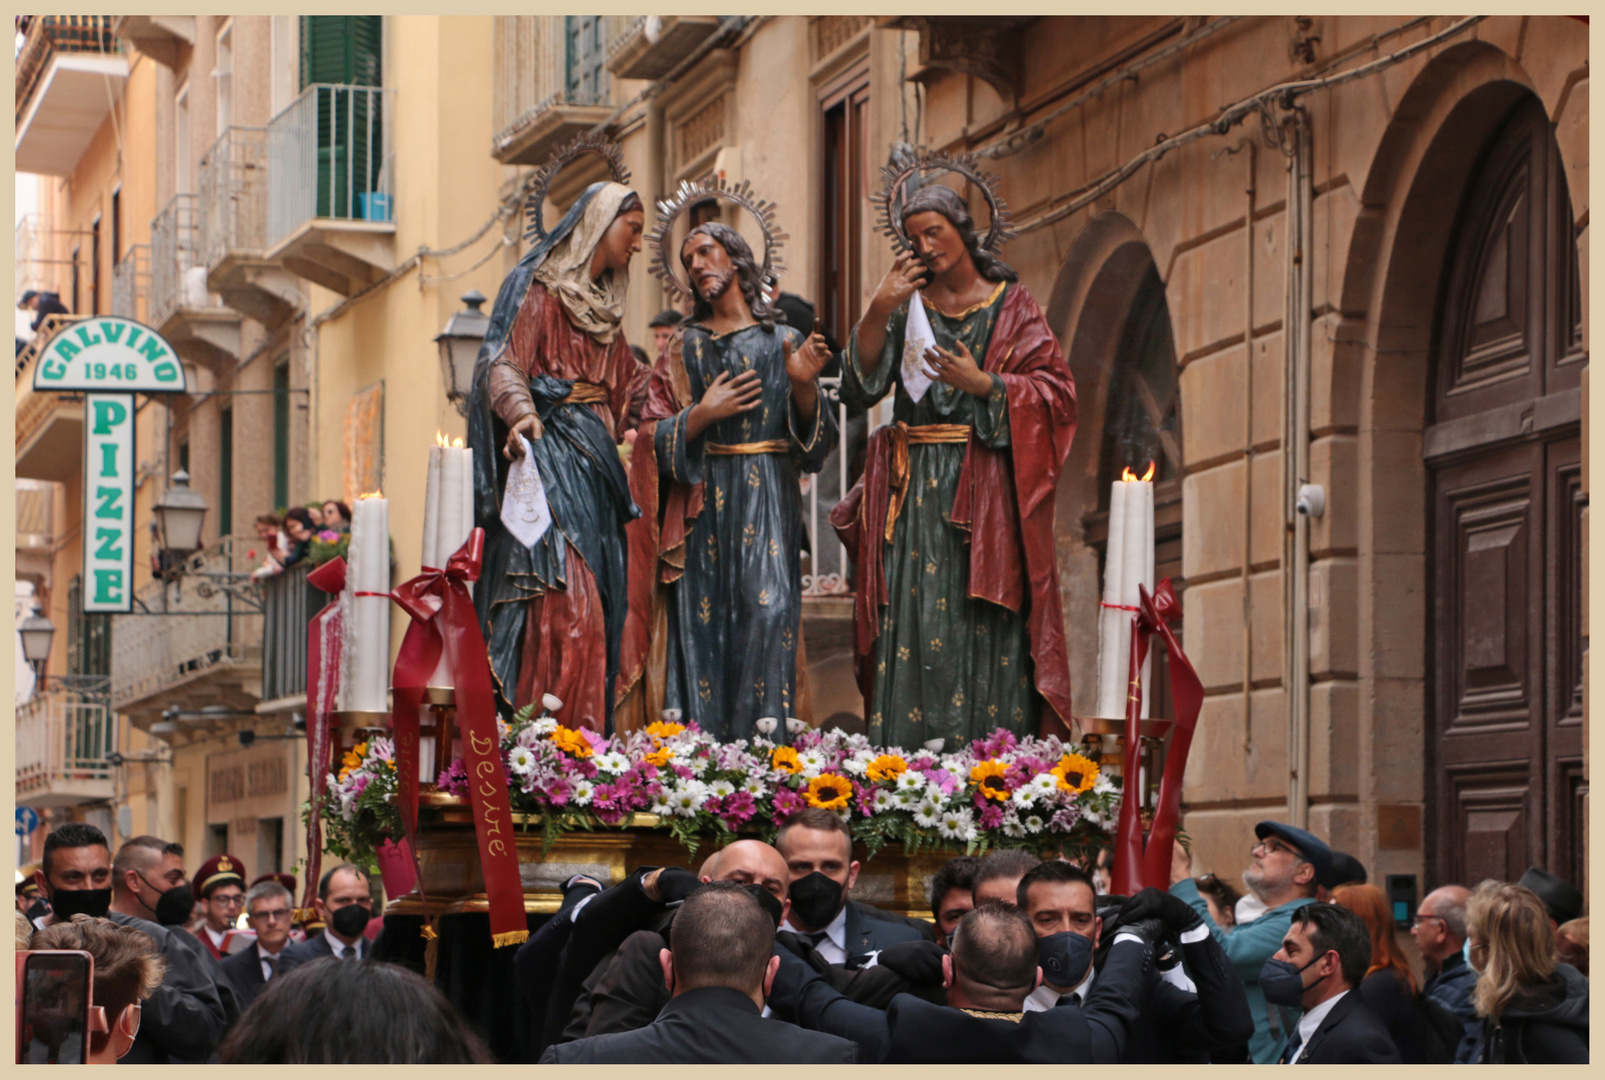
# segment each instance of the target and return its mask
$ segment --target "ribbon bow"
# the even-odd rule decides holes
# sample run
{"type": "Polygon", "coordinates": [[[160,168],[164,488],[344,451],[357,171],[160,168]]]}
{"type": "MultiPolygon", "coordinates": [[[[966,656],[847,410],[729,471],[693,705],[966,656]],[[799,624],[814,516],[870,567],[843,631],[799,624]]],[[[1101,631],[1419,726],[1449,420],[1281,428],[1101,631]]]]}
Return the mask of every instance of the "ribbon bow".
{"type": "Polygon", "coordinates": [[[1131,690],[1127,701],[1125,758],[1123,769],[1125,787],[1118,824],[1111,888],[1113,892],[1131,896],[1145,886],[1168,890],[1172,850],[1179,823],[1179,805],[1186,762],[1203,699],[1203,688],[1191,664],[1173,634],[1170,624],[1181,619],[1181,606],[1168,577],[1160,582],[1153,595],[1139,584],[1139,607],[1133,616],[1129,674],[1131,690]],[[1165,642],[1169,656],[1170,679],[1176,719],[1158,795],[1158,804],[1146,846],[1143,841],[1138,806],[1140,801],[1138,755],[1142,692],[1140,673],[1152,635],[1158,633],[1165,642]]]}
{"type": "MultiPolygon", "coordinates": [[[[444,568],[424,567],[420,574],[392,590],[390,598],[412,617],[392,672],[392,728],[395,736],[398,783],[404,831],[416,866],[420,716],[427,683],[444,654],[453,680],[455,705],[463,741],[472,804],[485,881],[493,943],[498,947],[522,942],[528,935],[516,849],[512,839],[510,798],[501,753],[488,653],[468,587],[481,573],[484,531],[476,527],[444,568]]],[[[424,892],[421,877],[417,883],[421,899],[424,892]]]]}

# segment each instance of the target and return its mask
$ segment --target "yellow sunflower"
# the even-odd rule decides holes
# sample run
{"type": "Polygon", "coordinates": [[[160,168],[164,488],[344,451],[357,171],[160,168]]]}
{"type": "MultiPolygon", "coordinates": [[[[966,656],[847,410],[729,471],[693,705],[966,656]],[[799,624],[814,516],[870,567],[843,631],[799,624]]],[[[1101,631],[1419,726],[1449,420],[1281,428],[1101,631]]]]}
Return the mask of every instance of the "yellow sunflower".
{"type": "Polygon", "coordinates": [[[578,730],[569,728],[559,727],[551,734],[551,741],[561,750],[569,753],[576,758],[585,758],[592,755],[592,749],[590,744],[578,730]]]}
{"type": "Polygon", "coordinates": [[[888,754],[884,754],[877,757],[869,763],[866,773],[871,782],[881,782],[894,780],[909,769],[907,763],[901,756],[888,754]]]}
{"type": "Polygon", "coordinates": [[[646,729],[647,733],[655,738],[664,739],[679,735],[686,730],[684,726],[677,723],[659,721],[648,725],[646,729]]]}
{"type": "Polygon", "coordinates": [[[672,751],[664,747],[660,747],[645,755],[644,761],[656,767],[662,767],[668,764],[672,756],[672,751]]]}
{"type": "Polygon", "coordinates": [[[787,746],[781,746],[775,748],[771,756],[771,766],[774,770],[795,775],[803,769],[797,752],[794,748],[787,746]]]}
{"type": "Polygon", "coordinates": [[[803,797],[811,807],[835,811],[844,809],[848,806],[852,791],[851,782],[843,776],[826,773],[811,779],[803,797]]]}
{"type": "Polygon", "coordinates": [[[1064,755],[1050,773],[1056,777],[1059,789],[1074,792],[1078,794],[1090,790],[1097,781],[1099,773],[1098,765],[1082,755],[1073,753],[1064,755]]]}
{"type": "Polygon", "coordinates": [[[999,801],[1005,801],[1011,796],[1006,781],[1007,766],[998,760],[987,760],[980,763],[973,767],[969,775],[970,781],[976,784],[980,793],[987,798],[999,801]]]}

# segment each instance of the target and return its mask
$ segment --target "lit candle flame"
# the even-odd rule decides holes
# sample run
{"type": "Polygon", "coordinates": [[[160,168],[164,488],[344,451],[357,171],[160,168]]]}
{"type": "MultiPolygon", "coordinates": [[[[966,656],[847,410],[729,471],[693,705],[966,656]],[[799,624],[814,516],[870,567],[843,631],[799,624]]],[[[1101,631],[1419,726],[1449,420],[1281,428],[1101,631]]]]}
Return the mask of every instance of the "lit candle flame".
{"type": "Polygon", "coordinates": [[[437,430],[435,440],[437,447],[444,448],[449,447],[449,441],[442,431],[437,430]]]}
{"type": "Polygon", "coordinates": [[[376,489],[374,491],[361,494],[357,497],[359,501],[370,499],[381,498],[383,497],[381,491],[376,489]]]}
{"type": "Polygon", "coordinates": [[[451,439],[451,448],[464,448],[464,441],[461,437],[451,439]]]}
{"type": "Polygon", "coordinates": [[[1155,474],[1156,464],[1153,460],[1147,464],[1146,470],[1140,477],[1128,468],[1123,467],[1121,477],[1122,482],[1151,482],[1155,474]]]}

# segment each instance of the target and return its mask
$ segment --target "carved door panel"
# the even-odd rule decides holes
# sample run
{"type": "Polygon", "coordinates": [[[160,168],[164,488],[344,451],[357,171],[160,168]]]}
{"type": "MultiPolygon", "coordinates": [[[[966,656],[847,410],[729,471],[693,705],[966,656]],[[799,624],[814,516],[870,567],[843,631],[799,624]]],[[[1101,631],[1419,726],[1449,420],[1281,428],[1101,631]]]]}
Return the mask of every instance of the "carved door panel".
{"type": "Polygon", "coordinates": [[[1423,442],[1432,476],[1430,571],[1432,632],[1427,783],[1433,884],[1516,878],[1530,865],[1542,865],[1580,885],[1583,879],[1582,810],[1582,551],[1578,372],[1582,366],[1575,226],[1548,118],[1535,99],[1516,108],[1486,150],[1460,213],[1457,239],[1445,268],[1446,285],[1437,336],[1432,414],[1423,442]]]}

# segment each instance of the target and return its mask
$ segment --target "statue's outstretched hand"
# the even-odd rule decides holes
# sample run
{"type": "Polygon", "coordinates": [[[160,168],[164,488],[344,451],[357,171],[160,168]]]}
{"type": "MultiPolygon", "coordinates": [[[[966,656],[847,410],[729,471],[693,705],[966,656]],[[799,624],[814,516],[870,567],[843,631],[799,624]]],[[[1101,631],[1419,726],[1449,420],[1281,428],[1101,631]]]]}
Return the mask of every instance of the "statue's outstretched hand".
{"type": "Polygon", "coordinates": [[[544,430],[542,423],[535,414],[529,414],[514,424],[509,433],[504,448],[504,456],[509,460],[519,460],[523,455],[523,447],[519,437],[521,435],[532,443],[539,440],[543,436],[544,430]]]}

